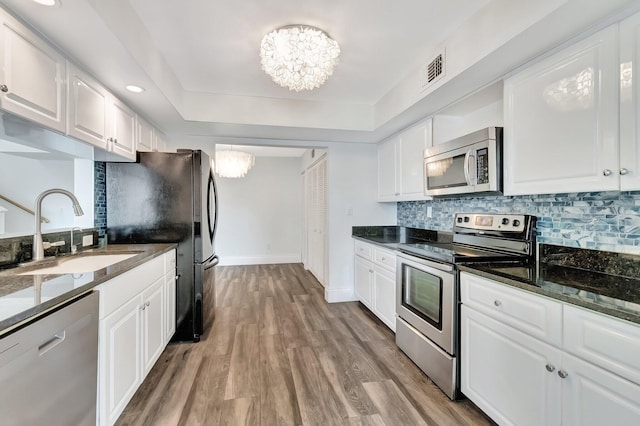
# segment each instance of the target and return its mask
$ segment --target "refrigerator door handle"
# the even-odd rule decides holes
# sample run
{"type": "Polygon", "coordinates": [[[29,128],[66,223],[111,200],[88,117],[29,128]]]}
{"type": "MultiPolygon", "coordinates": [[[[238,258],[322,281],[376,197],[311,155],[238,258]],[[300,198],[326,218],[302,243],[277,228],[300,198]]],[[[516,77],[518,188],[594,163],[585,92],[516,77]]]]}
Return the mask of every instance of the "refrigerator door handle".
{"type": "Polygon", "coordinates": [[[217,264],[218,266],[219,260],[220,260],[218,256],[214,254],[211,258],[204,262],[204,270],[206,270],[216,266],[217,264]]]}

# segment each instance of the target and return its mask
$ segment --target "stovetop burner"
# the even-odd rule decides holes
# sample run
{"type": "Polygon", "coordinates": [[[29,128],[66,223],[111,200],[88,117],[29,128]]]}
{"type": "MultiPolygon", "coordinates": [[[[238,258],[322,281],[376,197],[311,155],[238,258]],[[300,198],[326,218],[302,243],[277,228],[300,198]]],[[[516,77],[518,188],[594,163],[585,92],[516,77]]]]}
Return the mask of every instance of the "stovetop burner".
{"type": "Polygon", "coordinates": [[[398,249],[403,252],[427,259],[453,264],[460,263],[499,261],[504,262],[516,262],[522,264],[531,262],[535,256],[535,216],[525,215],[490,214],[479,214],[468,213],[455,215],[454,226],[453,243],[444,243],[432,241],[423,241],[407,244],[399,244],[398,249]]]}

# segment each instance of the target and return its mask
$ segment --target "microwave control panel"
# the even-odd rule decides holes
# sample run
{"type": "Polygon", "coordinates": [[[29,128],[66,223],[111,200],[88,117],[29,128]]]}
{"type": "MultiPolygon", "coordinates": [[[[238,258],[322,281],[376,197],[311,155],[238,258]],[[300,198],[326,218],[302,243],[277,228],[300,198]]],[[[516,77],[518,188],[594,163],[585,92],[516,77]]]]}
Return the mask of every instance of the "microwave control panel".
{"type": "Polygon", "coordinates": [[[489,184],[489,159],[488,148],[483,148],[476,151],[476,155],[477,171],[477,184],[489,184]]]}

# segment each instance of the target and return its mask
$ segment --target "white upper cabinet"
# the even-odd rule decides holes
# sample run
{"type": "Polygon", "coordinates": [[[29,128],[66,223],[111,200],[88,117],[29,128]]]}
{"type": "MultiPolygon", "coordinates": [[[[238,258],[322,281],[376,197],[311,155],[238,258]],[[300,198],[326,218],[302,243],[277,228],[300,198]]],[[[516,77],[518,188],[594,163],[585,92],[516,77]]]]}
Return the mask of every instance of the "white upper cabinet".
{"type": "Polygon", "coordinates": [[[618,78],[620,74],[617,57],[618,47],[618,26],[614,25],[530,67],[505,81],[505,130],[504,153],[505,195],[615,190],[619,188],[618,169],[618,78]]]}
{"type": "Polygon", "coordinates": [[[0,108],[57,131],[64,133],[66,127],[65,114],[65,101],[64,86],[66,71],[66,62],[64,57],[18,21],[0,9],[0,108]]]}
{"type": "Polygon", "coordinates": [[[424,194],[424,179],[423,174],[424,150],[431,146],[432,120],[429,118],[407,129],[390,139],[381,142],[378,146],[378,201],[408,201],[429,199],[424,194]]]}
{"type": "Polygon", "coordinates": [[[620,169],[616,172],[620,173],[620,190],[640,190],[640,85],[638,81],[640,77],[639,71],[640,65],[640,14],[637,14],[620,23],[620,169]]]}
{"type": "Polygon", "coordinates": [[[67,63],[68,93],[67,134],[105,150],[108,148],[107,135],[109,133],[108,114],[110,103],[110,94],[103,86],[90,76],[69,62],[67,63]]]}
{"type": "Polygon", "coordinates": [[[148,122],[141,117],[137,115],[137,151],[157,151],[156,141],[155,130],[148,122]]]}
{"type": "Polygon", "coordinates": [[[166,146],[166,136],[162,133],[157,130],[154,132],[156,152],[157,151],[162,152],[166,151],[167,147],[166,146]]]}
{"type": "Polygon", "coordinates": [[[136,154],[135,150],[136,146],[136,113],[115,97],[112,97],[110,127],[111,125],[108,141],[110,145],[110,150],[118,155],[135,161],[136,154]]]}

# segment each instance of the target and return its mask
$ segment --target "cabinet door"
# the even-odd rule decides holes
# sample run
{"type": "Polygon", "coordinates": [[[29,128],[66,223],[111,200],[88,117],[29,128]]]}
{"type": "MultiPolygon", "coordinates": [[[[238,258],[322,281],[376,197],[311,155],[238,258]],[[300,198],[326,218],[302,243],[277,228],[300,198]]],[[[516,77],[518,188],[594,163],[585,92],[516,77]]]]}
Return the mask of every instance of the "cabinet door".
{"type": "Polygon", "coordinates": [[[99,363],[100,425],[112,425],[122,412],[142,381],[142,367],[140,361],[142,353],[142,301],[140,297],[136,297],[125,304],[101,321],[99,339],[100,354],[99,363]]]}
{"type": "Polygon", "coordinates": [[[4,85],[0,94],[0,108],[60,132],[64,133],[66,127],[64,82],[66,74],[66,61],[58,52],[16,20],[4,12],[0,11],[1,28],[0,33],[0,85],[4,85]]]}
{"type": "Polygon", "coordinates": [[[167,150],[166,143],[166,136],[162,133],[157,130],[154,132],[155,142],[155,150],[160,152],[164,152],[167,150]]]}
{"type": "Polygon", "coordinates": [[[428,147],[428,143],[430,139],[429,134],[431,133],[432,119],[428,120],[408,129],[401,134],[400,138],[401,142],[400,147],[400,193],[404,199],[423,199],[427,197],[424,194],[424,150],[428,147]]]}
{"type": "Polygon", "coordinates": [[[143,119],[139,116],[137,116],[137,151],[155,151],[156,146],[155,145],[156,141],[154,133],[154,128],[147,121],[143,119]]]}
{"type": "Polygon", "coordinates": [[[108,148],[107,139],[108,129],[108,111],[110,100],[107,90],[94,79],[68,62],[68,101],[67,124],[67,134],[105,150],[108,148]]]}
{"type": "Polygon", "coordinates": [[[136,123],[136,114],[117,98],[111,97],[111,133],[110,138],[112,152],[129,159],[135,159],[136,123]]]}
{"type": "Polygon", "coordinates": [[[165,275],[165,343],[169,342],[175,332],[176,320],[175,316],[176,312],[176,277],[175,272],[165,275]]]}
{"type": "Polygon", "coordinates": [[[589,426],[612,425],[621,426],[634,426],[640,424],[640,387],[618,376],[589,363],[567,354],[563,354],[562,371],[566,377],[562,380],[563,425],[589,426]]]}
{"type": "Polygon", "coordinates": [[[612,26],[552,56],[505,81],[505,136],[504,149],[505,195],[615,190],[619,188],[618,169],[618,77],[620,73],[617,61],[617,27],[612,26]]]}
{"type": "Polygon", "coordinates": [[[396,137],[382,142],[378,144],[378,201],[394,201],[396,197],[400,195],[398,185],[396,174],[397,164],[397,146],[399,143],[399,137],[396,137]]]}
{"type": "Polygon", "coordinates": [[[561,383],[555,371],[562,361],[560,351],[525,334],[494,320],[489,317],[463,305],[461,312],[461,388],[463,393],[495,421],[502,425],[559,425],[561,417],[561,383]]]}
{"type": "Polygon", "coordinates": [[[372,297],[373,264],[355,255],[354,274],[355,294],[358,299],[359,300],[368,307],[371,307],[372,297]]]}
{"type": "Polygon", "coordinates": [[[637,14],[620,23],[620,169],[614,172],[620,174],[620,189],[625,191],[636,190],[640,189],[640,84],[638,80],[640,76],[640,14],[637,14]]]}
{"type": "Polygon", "coordinates": [[[374,307],[373,311],[378,317],[394,331],[395,331],[396,308],[396,298],[395,275],[389,272],[377,270],[375,270],[373,276],[373,286],[374,296],[373,294],[374,307]]]}
{"type": "Polygon", "coordinates": [[[143,292],[142,296],[144,303],[142,310],[143,314],[143,374],[146,376],[151,369],[163,350],[165,345],[165,318],[164,314],[165,310],[164,295],[164,277],[158,280],[143,292]]]}

